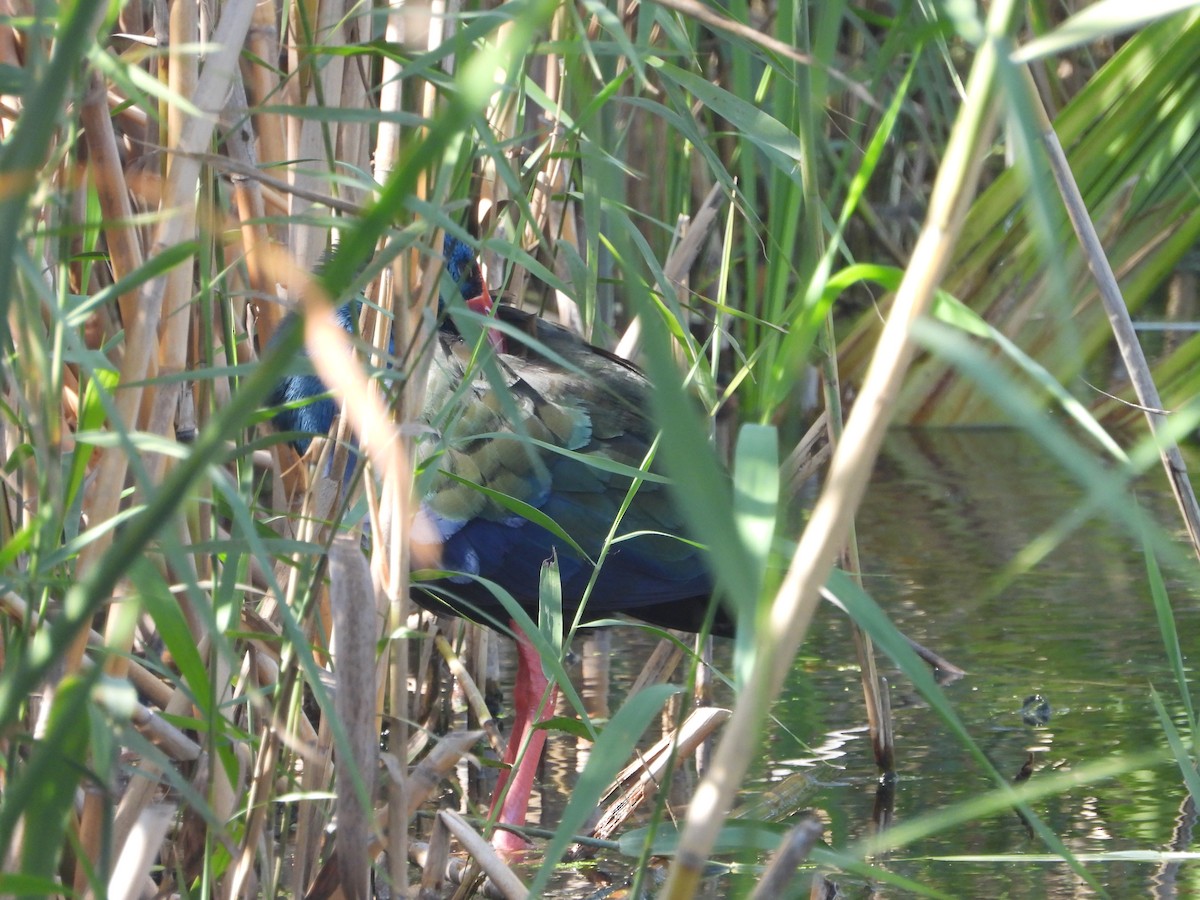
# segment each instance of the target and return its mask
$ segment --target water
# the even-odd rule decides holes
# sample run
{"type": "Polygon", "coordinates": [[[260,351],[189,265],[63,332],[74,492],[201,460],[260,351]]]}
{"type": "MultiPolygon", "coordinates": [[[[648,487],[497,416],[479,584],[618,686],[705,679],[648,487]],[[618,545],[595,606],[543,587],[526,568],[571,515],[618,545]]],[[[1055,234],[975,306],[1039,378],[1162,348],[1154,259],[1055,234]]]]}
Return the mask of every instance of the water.
{"type": "MultiPolygon", "coordinates": [[[[972,735],[1001,774],[1014,779],[1032,753],[1033,782],[1094,763],[1167,746],[1149,692],[1153,685],[1172,711],[1180,708],[1149,595],[1140,543],[1102,521],[1091,520],[1032,569],[996,592],[993,581],[1018,553],[1080,501],[1080,491],[1029,439],[1011,432],[897,432],[888,440],[857,523],[867,588],[906,634],[943,655],[970,673],[944,689],[972,735]],[[1045,699],[1026,712],[1050,717],[1043,727],[1021,711],[1033,694],[1045,699]]],[[[876,775],[867,734],[850,630],[842,614],[827,606],[819,612],[785,693],[775,707],[769,748],[747,787],[751,795],[796,772],[807,772],[817,785],[803,805],[823,819],[828,845],[842,849],[877,831],[876,775]]],[[[956,897],[1087,897],[1096,893],[1063,863],[1039,858],[1048,852],[1015,813],[963,823],[872,861],[877,867],[956,897]]],[[[1166,763],[1034,801],[1033,810],[1075,854],[1191,849],[1187,823],[1176,823],[1186,795],[1178,769],[1166,763]]],[[[883,659],[882,671],[891,680],[899,778],[889,821],[894,826],[985,793],[995,785],[924,701],[883,659]]],[[[1200,895],[1200,870],[1194,862],[1120,861],[1109,858],[1086,862],[1089,875],[1113,897],[1200,895]]],[[[612,634],[612,694],[621,696],[651,646],[631,628],[612,634]]],[[[1195,653],[1200,617],[1194,589],[1167,574],[1185,657],[1195,653]]],[[[622,881],[625,860],[609,855],[595,868],[561,875],[556,896],[589,896],[604,877],[622,881]]],[[[551,820],[581,762],[558,741],[541,799],[551,820]]],[[[910,893],[856,874],[830,873],[846,896],[901,897],[910,893]]],[[[1178,521],[1159,477],[1142,490],[1164,524],[1178,521]]],[[[714,878],[706,888],[714,898],[742,894],[754,879],[714,878]]],[[[671,797],[684,804],[695,777],[686,775],[671,797]]],[[[801,873],[795,896],[807,896],[808,873],[801,873]]]]}
{"type": "MultiPolygon", "coordinates": [[[[1015,432],[898,432],[889,440],[857,523],[869,590],[904,632],[968,670],[969,675],[944,689],[969,730],[997,769],[1012,779],[1033,752],[1034,780],[1094,762],[1165,746],[1150,697],[1151,683],[1170,701],[1175,696],[1148,591],[1141,546],[1127,534],[1094,519],[1051,553],[1043,562],[996,593],[988,590],[998,572],[1081,499],[1078,488],[1030,440],[1015,432]],[[1036,693],[1050,705],[1050,720],[1044,728],[1025,723],[1023,701],[1036,693]]],[[[1045,851],[1012,813],[955,828],[905,848],[879,865],[955,896],[1089,896],[1092,892],[1063,864],[1015,859],[1045,851]],[[1013,862],[935,861],[926,857],[975,855],[1013,855],[1013,862]]],[[[1168,849],[1184,794],[1178,770],[1162,766],[1038,801],[1033,809],[1075,853],[1168,849]]],[[[902,678],[892,677],[898,776],[893,824],[971,798],[992,788],[992,782],[902,678]]],[[[841,730],[862,717],[858,688],[842,665],[849,657],[850,636],[842,616],[825,609],[806,647],[808,675],[797,675],[777,710],[793,733],[809,735],[841,730]],[[787,713],[802,706],[814,710],[791,719],[787,713]]],[[[840,747],[830,785],[816,804],[828,821],[827,836],[833,846],[845,846],[873,832],[874,769],[864,734],[840,747]]],[[[1171,875],[1157,863],[1089,862],[1091,876],[1115,896],[1145,895],[1156,877],[1174,877],[1195,888],[1199,880],[1194,863],[1171,875]]],[[[1190,593],[1176,586],[1172,594],[1185,654],[1194,650],[1200,615],[1190,593]]],[[[777,759],[804,757],[781,738],[775,745],[777,759]]],[[[1171,505],[1160,505],[1161,521],[1170,522],[1171,505]]]]}

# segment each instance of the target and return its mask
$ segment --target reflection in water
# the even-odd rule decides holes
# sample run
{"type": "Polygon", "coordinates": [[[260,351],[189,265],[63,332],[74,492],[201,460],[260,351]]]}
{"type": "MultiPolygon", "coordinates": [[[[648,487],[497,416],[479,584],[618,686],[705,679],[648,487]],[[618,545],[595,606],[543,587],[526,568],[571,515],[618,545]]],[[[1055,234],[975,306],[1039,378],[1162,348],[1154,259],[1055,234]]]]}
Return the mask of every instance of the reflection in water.
{"type": "MultiPolygon", "coordinates": [[[[1140,542],[1119,528],[1094,519],[1054,547],[1038,565],[996,584],[1015,558],[1081,501],[1081,491],[1029,438],[1007,431],[897,432],[889,438],[857,523],[867,588],[903,631],[967,669],[968,677],[943,689],[994,766],[1011,778],[1033,754],[1032,782],[1089,764],[1166,746],[1148,696],[1153,684],[1170,708],[1174,690],[1150,600],[1140,542]]],[[[1027,855],[1047,853],[1015,816],[1005,815],[961,825],[898,851],[883,867],[956,896],[1092,896],[1091,890],[1062,863],[1027,861],[1027,855]],[[1009,862],[965,859],[972,854],[1005,856],[1009,862]]],[[[1171,827],[1185,794],[1177,769],[1165,765],[1037,801],[1032,809],[1074,853],[1183,849],[1171,827]]],[[[900,676],[893,673],[898,775],[895,821],[903,822],[974,797],[994,787],[947,728],[900,676]]],[[[789,733],[822,745],[821,733],[846,735],[845,725],[861,718],[851,674],[844,671],[848,628],[840,615],[827,607],[820,612],[785,701],[780,703],[774,756],[787,759],[807,754],[789,733]]],[[[828,819],[827,840],[842,848],[869,834],[876,779],[865,739],[853,742],[840,744],[839,770],[818,802],[828,819]]],[[[1090,876],[1114,896],[1144,895],[1156,879],[1156,862],[1088,861],[1090,876]]],[[[1168,583],[1185,654],[1195,653],[1200,620],[1192,584],[1168,583]]],[[[1168,875],[1173,896],[1197,896],[1200,883],[1195,864],[1187,861],[1168,875]]],[[[1173,528],[1177,515],[1158,483],[1139,488],[1139,497],[1173,528]]],[[[779,777],[778,759],[762,777],[779,777]]]]}
{"type": "Polygon", "coordinates": [[[588,715],[594,719],[607,719],[609,715],[609,698],[613,636],[611,629],[588,630],[582,641],[580,694],[588,715]]]}
{"type": "MultiPolygon", "coordinates": [[[[1189,794],[1181,803],[1170,842],[1166,849],[1177,852],[1189,851],[1192,847],[1192,841],[1196,825],[1197,811],[1194,799],[1189,794]]],[[[1164,900],[1186,895],[1186,879],[1181,890],[1180,877],[1183,862],[1179,860],[1171,860],[1162,864],[1151,880],[1153,897],[1164,900]]]]}
{"type": "MultiPolygon", "coordinates": [[[[1148,592],[1140,542],[1104,521],[1092,520],[1049,552],[1035,567],[996,584],[1013,559],[1082,500],[1079,490],[1030,439],[1006,431],[898,432],[889,438],[857,523],[867,589],[905,633],[966,669],[969,675],[943,689],[972,735],[999,771],[1012,779],[1032,755],[1031,782],[1101,761],[1166,746],[1148,694],[1152,684],[1170,709],[1178,707],[1148,592]]],[[[824,824],[826,843],[848,849],[874,830],[878,786],[847,624],[841,612],[822,607],[770,727],[770,742],[745,801],[802,770],[815,784],[791,816],[813,809],[824,824]]],[[[1016,816],[1007,813],[956,826],[873,861],[879,867],[953,896],[1091,897],[1091,889],[1061,862],[1029,860],[1047,853],[1016,816]]],[[[1191,850],[1194,815],[1175,767],[1164,765],[1038,800],[1032,810],[1076,854],[1132,850],[1191,850]]],[[[880,666],[892,685],[897,770],[892,825],[980,796],[995,787],[947,727],[885,659],[880,666]]],[[[590,715],[617,709],[655,643],[634,627],[578,636],[582,666],[575,674],[590,715]]],[[[1114,896],[1200,897],[1196,863],[1088,859],[1087,871],[1114,896]]],[[[586,745],[562,734],[550,737],[539,821],[553,827],[589,751],[586,745]]],[[[1192,583],[1168,582],[1185,657],[1200,653],[1200,609],[1192,583]]],[[[580,869],[559,874],[554,897],[587,897],[596,889],[580,869]]],[[[682,811],[697,778],[690,765],[669,793],[672,815],[682,811]]],[[[832,874],[849,896],[897,896],[850,875],[832,874]]],[[[737,895],[751,882],[714,879],[705,887],[710,898],[737,895]]],[[[610,855],[599,868],[621,883],[628,861],[610,855]]],[[[729,642],[718,641],[716,665],[728,670],[729,642]]],[[[1175,522],[1169,498],[1156,511],[1161,522],[1175,522]]],[[[1158,483],[1140,489],[1142,502],[1157,502],[1158,483]]]]}

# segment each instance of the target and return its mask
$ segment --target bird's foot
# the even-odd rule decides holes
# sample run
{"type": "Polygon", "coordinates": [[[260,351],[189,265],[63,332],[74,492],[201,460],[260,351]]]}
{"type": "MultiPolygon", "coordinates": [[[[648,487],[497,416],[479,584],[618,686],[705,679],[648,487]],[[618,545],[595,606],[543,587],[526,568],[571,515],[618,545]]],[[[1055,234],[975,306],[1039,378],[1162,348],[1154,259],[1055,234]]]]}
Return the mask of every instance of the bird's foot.
{"type": "Polygon", "coordinates": [[[524,854],[532,849],[532,845],[527,839],[516,833],[503,828],[496,828],[491,839],[491,844],[494,850],[507,862],[519,861],[524,854]]]}

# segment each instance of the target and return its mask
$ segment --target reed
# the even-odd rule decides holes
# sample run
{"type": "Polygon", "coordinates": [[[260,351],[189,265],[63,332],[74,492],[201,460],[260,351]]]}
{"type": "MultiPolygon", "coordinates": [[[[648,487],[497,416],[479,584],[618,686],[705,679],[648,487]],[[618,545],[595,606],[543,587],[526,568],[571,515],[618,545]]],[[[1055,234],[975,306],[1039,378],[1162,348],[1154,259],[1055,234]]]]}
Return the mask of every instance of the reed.
{"type": "MultiPolygon", "coordinates": [[[[824,587],[863,630],[867,694],[876,691],[875,653],[923,694],[996,789],[968,805],[929,812],[858,846],[815,848],[808,822],[770,873],[780,879],[803,858],[915,890],[871,860],[969,818],[1019,808],[1043,846],[1102,893],[1098,879],[1030,809],[1045,792],[1173,761],[1195,798],[1196,719],[1185,655],[1160,567],[1196,564],[1131,497],[1130,485],[1197,428],[1200,337],[1167,341],[1134,376],[1170,414],[1144,424],[1125,380],[1107,375],[1113,304],[1180,323],[1196,319],[1195,277],[1185,265],[1200,233],[1195,184],[1200,183],[1200,13],[1056,20],[1041,4],[993,3],[986,22],[969,5],[917,10],[792,2],[562,4],[544,0],[374,8],[335,0],[174,2],[165,21],[152,3],[11,3],[0,16],[0,620],[0,894],[295,896],[335,882],[349,897],[442,874],[410,870],[416,804],[478,736],[437,733],[436,659],[487,661],[487,637],[460,638],[414,611],[408,523],[422,464],[410,447],[440,275],[440,232],[477,235],[490,285],[639,362],[654,382],[661,457],[740,626],[728,672],[734,709],[679,832],[666,827],[666,791],[657,791],[646,827],[606,846],[632,857],[638,886],[655,852],[675,857],[663,896],[693,897],[713,853],[749,840],[763,861],[781,836],[727,816],[824,587]],[[853,518],[885,430],[892,424],[1024,427],[1082,485],[1085,500],[996,574],[995,591],[1054,549],[1089,514],[1117,520],[1141,546],[1172,683],[1154,693],[1163,746],[1015,788],[997,773],[923,663],[859,583],[831,565],[840,552],[854,560],[853,518]],[[266,426],[265,397],[302,347],[345,406],[338,432],[301,458],[266,426]],[[803,533],[793,533],[794,473],[820,416],[834,449],[823,491],[803,533]],[[361,337],[350,338],[330,319],[331,304],[365,295],[361,337]],[[1051,122],[1071,180],[1045,156],[1051,122]],[[353,431],[366,469],[345,479],[353,431]],[[1113,278],[1092,282],[1102,253],[1113,278]],[[336,237],[340,252],[313,276],[336,237]]],[[[663,710],[679,732],[691,711],[679,687],[648,685],[609,717],[592,718],[567,683],[571,711],[551,725],[595,744],[539,866],[522,881],[496,869],[509,895],[542,894],[597,803],[663,710]]],[[[557,679],[579,621],[526,624],[557,679]]],[[[473,847],[470,817],[440,814],[429,856],[442,859],[451,834],[473,847]]],[[[707,671],[700,652],[664,635],[682,658],[689,687],[707,671]]],[[[655,749],[655,782],[682,764],[675,749],[655,749]]],[[[886,697],[870,716],[886,729],[886,697]]]]}

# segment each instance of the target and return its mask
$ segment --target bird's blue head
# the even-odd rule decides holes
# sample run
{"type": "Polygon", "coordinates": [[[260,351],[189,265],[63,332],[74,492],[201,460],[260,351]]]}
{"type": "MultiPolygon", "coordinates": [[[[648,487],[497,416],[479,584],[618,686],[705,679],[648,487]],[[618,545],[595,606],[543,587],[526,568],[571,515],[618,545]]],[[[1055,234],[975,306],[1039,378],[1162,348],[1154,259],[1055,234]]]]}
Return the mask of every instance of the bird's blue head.
{"type": "MultiPolygon", "coordinates": [[[[273,407],[286,406],[306,399],[313,402],[277,412],[272,419],[279,431],[327,434],[337,410],[334,400],[326,395],[327,388],[318,376],[311,371],[286,374],[279,380],[268,400],[268,405],[273,407]]],[[[472,249],[462,241],[446,233],[443,249],[446,272],[455,283],[466,306],[480,315],[492,315],[493,302],[472,249]]],[[[338,324],[349,333],[354,333],[354,323],[361,304],[357,297],[336,309],[338,324]]],[[[507,352],[505,340],[500,330],[488,328],[487,341],[499,352],[507,352]]],[[[311,440],[307,436],[292,441],[298,453],[305,453],[311,440]]],[[[444,312],[442,299],[439,295],[439,314],[444,312]]]]}
{"type": "Polygon", "coordinates": [[[447,273],[457,286],[464,301],[471,301],[485,293],[482,275],[473,250],[464,242],[447,232],[444,239],[443,254],[447,273]]]}
{"type": "MultiPolygon", "coordinates": [[[[482,273],[472,248],[462,241],[448,233],[444,237],[443,256],[447,273],[457,286],[461,296],[467,307],[478,314],[488,316],[493,314],[493,300],[483,279],[482,273]]],[[[506,342],[501,332],[488,328],[487,341],[499,352],[507,352],[506,342]]],[[[444,302],[439,294],[439,314],[445,313],[444,302]]]]}

